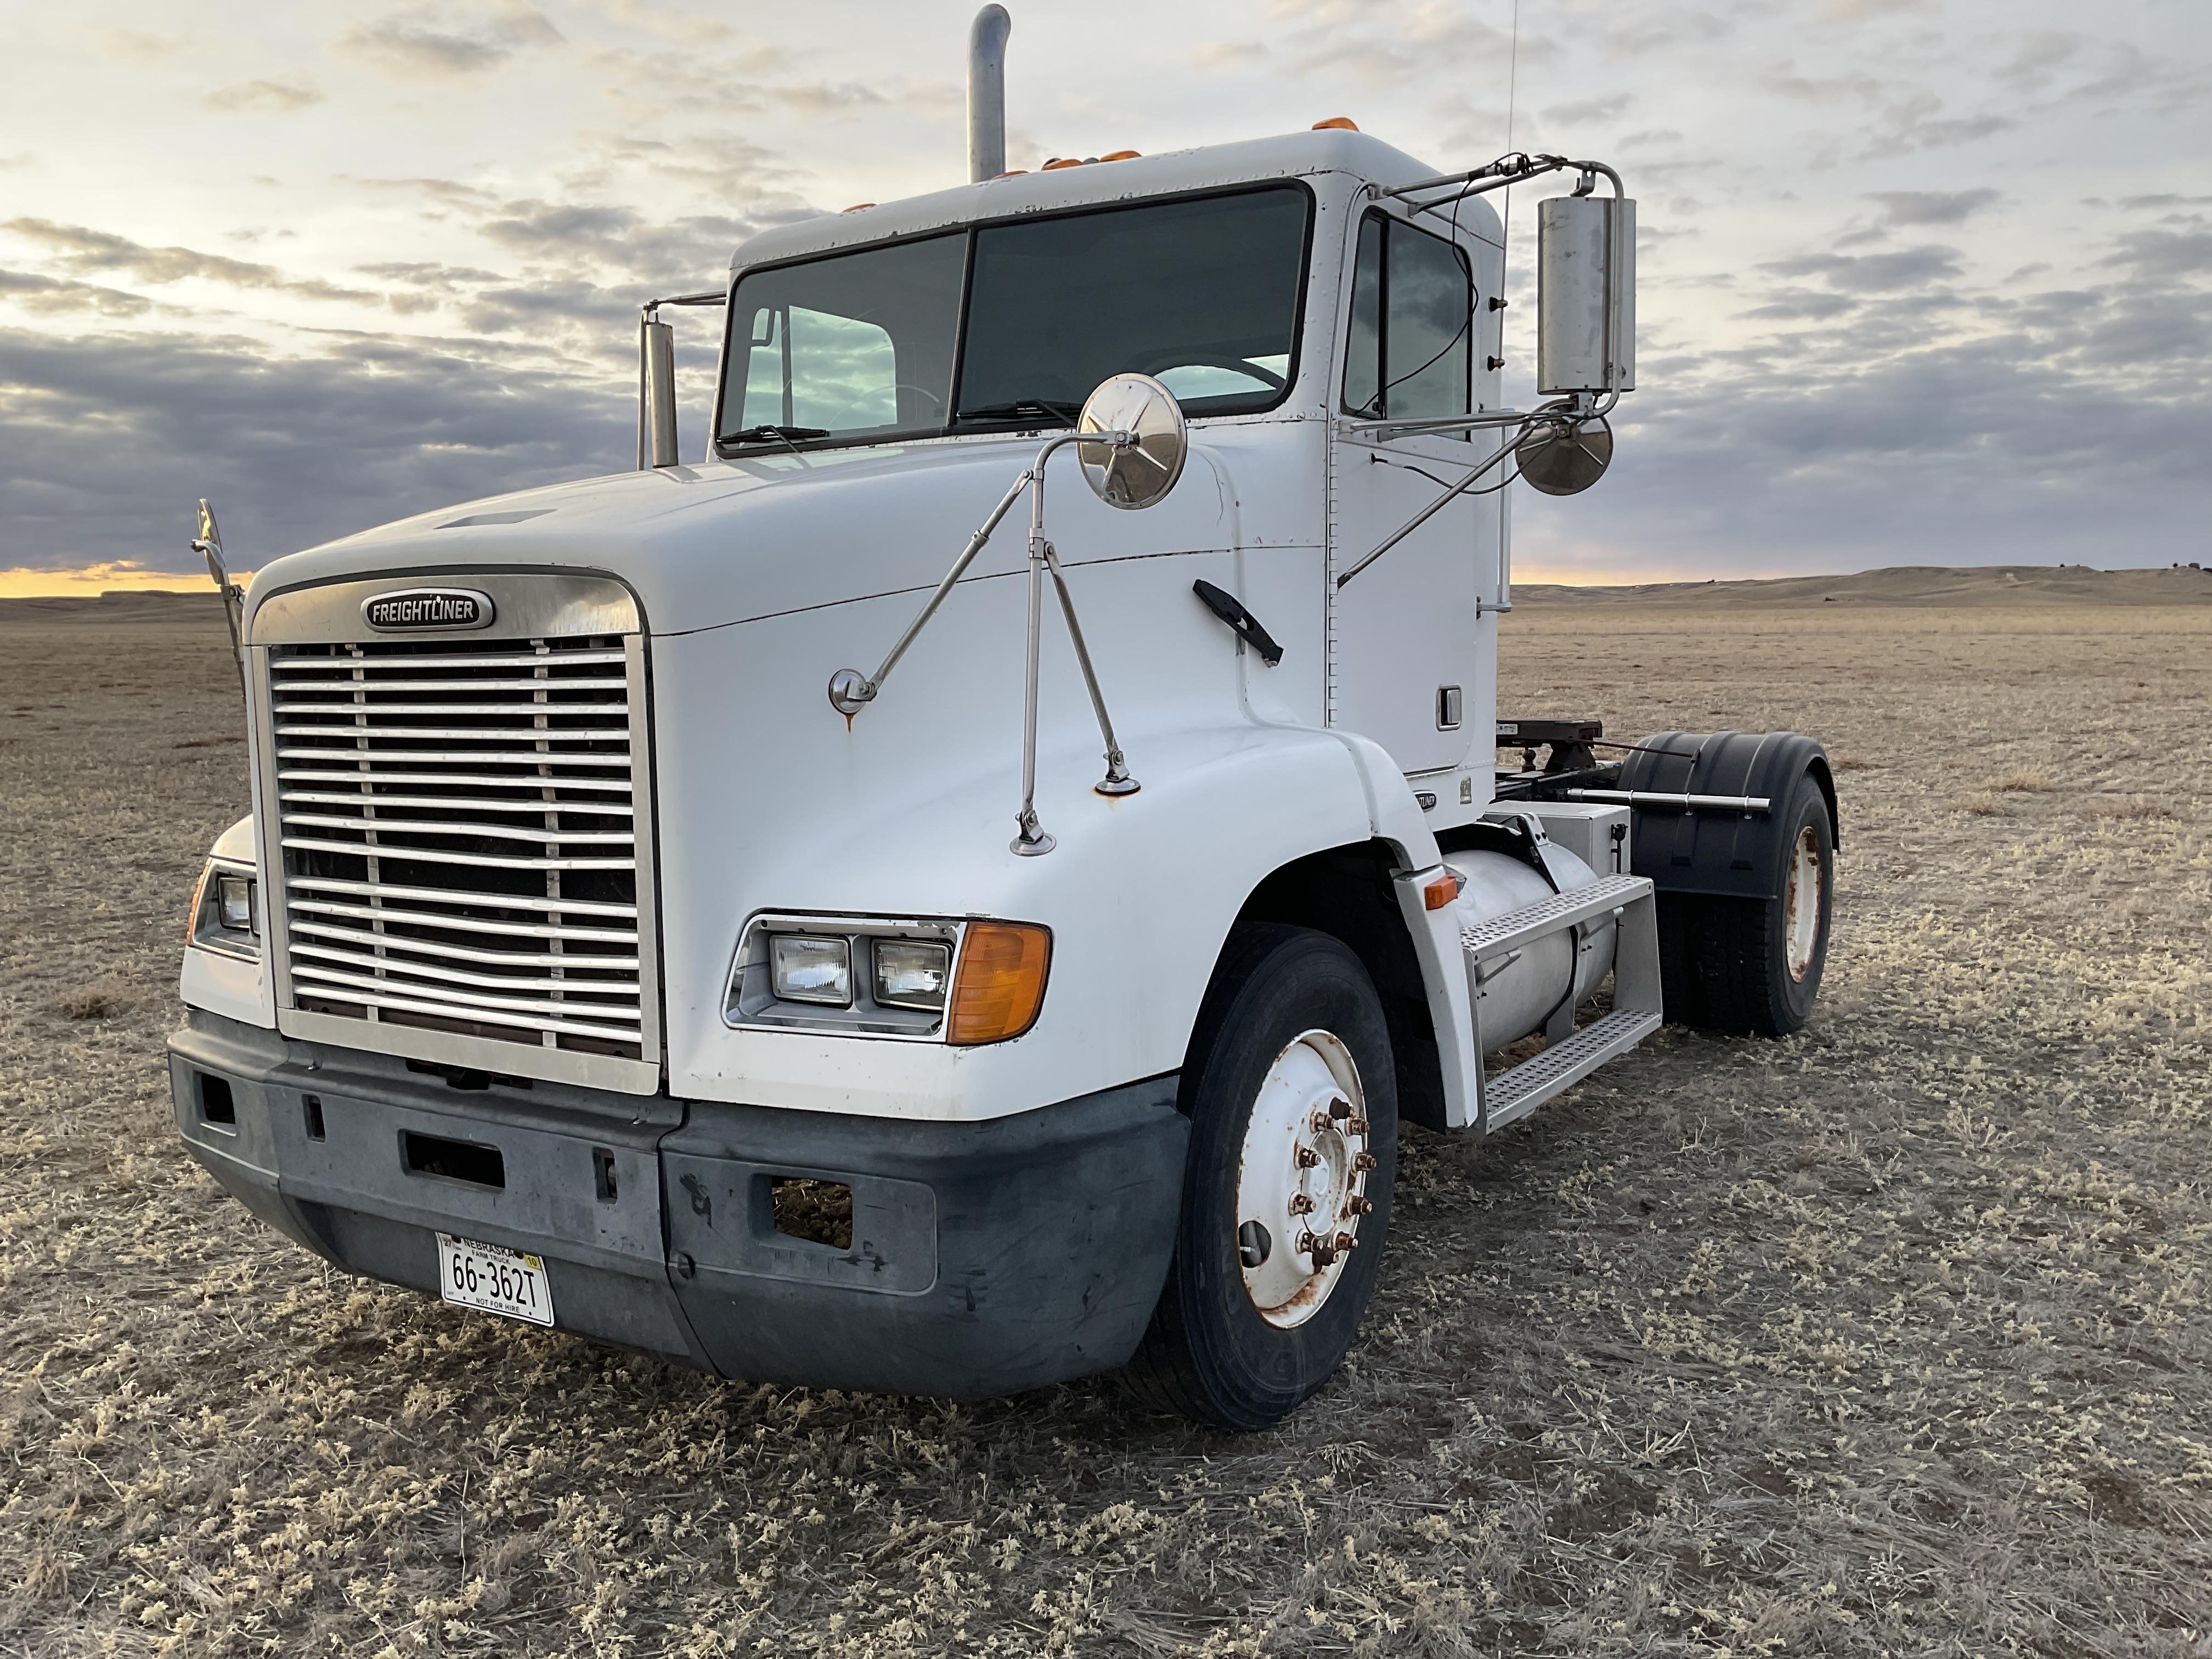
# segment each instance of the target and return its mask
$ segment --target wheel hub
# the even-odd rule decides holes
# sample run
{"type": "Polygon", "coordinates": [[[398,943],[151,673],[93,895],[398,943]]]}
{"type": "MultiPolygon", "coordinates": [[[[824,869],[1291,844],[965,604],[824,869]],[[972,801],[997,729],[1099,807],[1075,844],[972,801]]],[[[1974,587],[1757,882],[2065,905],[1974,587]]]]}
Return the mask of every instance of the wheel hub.
{"type": "Polygon", "coordinates": [[[1818,838],[1812,824],[1802,827],[1793,850],[1786,889],[1784,923],[1786,964],[1792,981],[1802,982],[1810,969],[1818,945],[1820,915],[1821,858],[1818,838]]]}
{"type": "Polygon", "coordinates": [[[1260,1085],[1249,1118],[1239,1170],[1237,1212],[1238,1258],[1247,1293],[1263,1318],[1282,1328],[1301,1324],[1322,1307],[1358,1242],[1359,1220],[1372,1207],[1364,1191],[1367,1173],[1375,1167],[1364,1093],[1349,1051],[1333,1034],[1317,1030],[1304,1033],[1282,1049],[1260,1085]]]}

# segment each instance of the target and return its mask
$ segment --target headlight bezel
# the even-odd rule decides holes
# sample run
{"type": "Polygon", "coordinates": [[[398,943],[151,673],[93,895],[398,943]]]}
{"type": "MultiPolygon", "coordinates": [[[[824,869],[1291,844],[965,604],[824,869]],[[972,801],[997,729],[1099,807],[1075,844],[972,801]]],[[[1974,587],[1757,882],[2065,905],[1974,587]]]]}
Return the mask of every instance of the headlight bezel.
{"type": "Polygon", "coordinates": [[[187,947],[248,961],[259,961],[262,956],[261,907],[257,872],[252,864],[227,859],[208,858],[195,889],[187,932],[187,947]],[[225,921],[225,887],[243,883],[246,927],[233,927],[225,921]]]}
{"type": "Polygon", "coordinates": [[[726,986],[722,1019],[732,1030],[778,1030],[965,1046],[1012,1040],[1030,1030],[1041,1011],[1050,958],[1050,932],[1041,926],[975,918],[865,917],[797,912],[763,912],[750,917],[742,930],[726,986]],[[963,971],[971,943],[989,939],[1003,947],[1006,933],[1021,933],[1030,942],[1022,954],[1031,980],[1024,1007],[1006,1011],[1023,1016],[1015,1025],[1002,1018],[986,1033],[962,1014],[963,971]],[[775,994],[770,953],[776,938],[840,939],[847,945],[850,1001],[842,1004],[787,999],[775,994]],[[933,1001],[918,995],[902,1000],[880,995],[876,952],[880,945],[916,944],[943,951],[941,975],[933,1001]]]}

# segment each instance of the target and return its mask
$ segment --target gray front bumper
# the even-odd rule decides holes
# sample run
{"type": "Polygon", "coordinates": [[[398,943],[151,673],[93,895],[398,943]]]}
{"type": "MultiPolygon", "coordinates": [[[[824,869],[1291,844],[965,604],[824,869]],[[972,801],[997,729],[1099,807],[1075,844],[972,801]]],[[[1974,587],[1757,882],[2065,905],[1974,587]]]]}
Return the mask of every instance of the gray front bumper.
{"type": "Polygon", "coordinates": [[[560,1328],[748,1380],[962,1398],[1003,1394],[1114,1367],[1129,1357],[1150,1318],[1171,1251],[1188,1134],[1170,1075],[975,1125],[915,1122],[618,1094],[544,1082],[463,1089],[388,1057],[289,1042],[275,1033],[195,1011],[170,1042],[173,1103],[185,1142],[224,1187],[267,1224],[349,1270],[434,1293],[440,1231],[544,1256],[560,1328]],[[847,1183],[854,1200],[852,1248],[841,1250],[775,1231],[769,1183],[788,1176],[847,1183]],[[410,1169],[401,1149],[408,1133],[496,1148],[505,1172],[499,1188],[410,1169]]]}

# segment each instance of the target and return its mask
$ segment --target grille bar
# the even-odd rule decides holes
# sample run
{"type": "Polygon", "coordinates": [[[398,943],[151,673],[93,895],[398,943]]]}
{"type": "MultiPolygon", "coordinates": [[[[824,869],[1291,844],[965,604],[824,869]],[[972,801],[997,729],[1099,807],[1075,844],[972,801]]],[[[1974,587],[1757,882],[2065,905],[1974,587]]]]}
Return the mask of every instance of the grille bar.
{"type": "MultiPolygon", "coordinates": [[[[496,799],[474,799],[447,797],[380,793],[376,798],[378,805],[417,807],[451,811],[474,811],[507,814],[542,810],[543,801],[496,799]]],[[[280,790],[279,799],[307,805],[354,805],[362,801],[359,793],[289,790],[280,790]]],[[[564,805],[563,811],[572,815],[630,817],[634,809],[627,804],[592,800],[564,805]]],[[[532,787],[517,781],[516,787],[532,787]]]]}
{"type": "MultiPolygon", "coordinates": [[[[385,819],[368,816],[369,812],[382,810],[389,804],[386,797],[379,797],[360,817],[338,814],[287,813],[288,823],[313,828],[356,830],[379,836],[379,845],[392,846],[384,837],[397,836],[483,836],[500,840],[585,845],[634,846],[634,835],[629,830],[526,830],[500,823],[481,823],[411,817],[385,819]]],[[[497,810],[512,812],[514,807],[503,805],[497,810]]]]}
{"type": "MultiPolygon", "coordinates": [[[[314,963],[295,963],[296,970],[374,988],[380,985],[435,993],[452,983],[494,992],[538,993],[549,996],[567,994],[593,998],[590,1005],[578,1004],[570,1011],[624,1013],[624,1001],[634,1006],[637,995],[634,984],[625,991],[617,981],[487,975],[430,963],[417,963],[394,957],[373,955],[308,943],[295,942],[295,956],[313,956],[314,963]],[[403,985],[404,977],[426,981],[419,986],[403,985]]],[[[493,995],[482,1000],[501,1006],[523,1006],[493,995]]],[[[550,1004],[556,1012],[568,1005],[550,1004]]]]}
{"type": "MultiPolygon", "coordinates": [[[[620,718],[625,725],[629,710],[625,703],[595,701],[589,702],[410,702],[388,711],[414,716],[422,715],[544,716],[550,714],[620,718]]],[[[344,702],[317,702],[289,701],[284,706],[287,713],[306,714],[338,714],[350,717],[361,713],[359,706],[344,702]]],[[[375,681],[364,683],[379,693],[408,689],[375,681]]],[[[547,689],[563,691],[570,690],[568,682],[552,682],[547,689]]]]}
{"type": "MultiPolygon", "coordinates": [[[[276,646],[266,652],[274,851],[283,858],[283,1000],[307,1012],[537,1048],[647,1060],[658,1058],[641,881],[635,713],[643,684],[639,647],[601,638],[377,641],[276,646]]],[[[517,1058],[516,1069],[562,1073],[517,1058]]]]}
{"type": "MultiPolygon", "coordinates": [[[[471,947],[386,933],[387,949],[404,951],[408,957],[432,955],[453,960],[510,966],[541,966],[544,958],[532,952],[471,947]]],[[[635,964],[634,954],[599,956],[564,950],[560,959],[564,969],[626,969],[635,964]]],[[[349,942],[360,939],[359,929],[295,918],[290,929],[294,934],[349,942]]],[[[362,960],[374,965],[380,959],[333,947],[317,946],[314,953],[325,957],[362,960]]],[[[295,950],[306,952],[310,947],[295,941],[295,950]]],[[[370,918],[379,917],[380,913],[368,912],[370,918]]]]}
{"type": "MultiPolygon", "coordinates": [[[[398,884],[379,884],[325,878],[294,877],[289,884],[295,890],[351,892],[383,899],[387,909],[392,899],[410,899],[452,903],[465,902],[450,890],[398,884]]],[[[501,908],[555,911],[569,914],[635,918],[639,914],[635,904],[574,901],[533,900],[522,896],[501,897],[501,908]]]]}
{"type": "MultiPolygon", "coordinates": [[[[517,753],[509,757],[478,750],[380,750],[376,757],[380,763],[458,763],[587,767],[611,771],[629,769],[628,761],[617,755],[517,753]]],[[[325,748],[280,748],[276,752],[279,759],[332,760],[338,751],[325,748]]],[[[627,779],[617,785],[589,779],[562,779],[563,787],[603,787],[629,788],[627,779]]],[[[526,781],[535,784],[539,779],[484,776],[477,781],[511,786],[526,781]]],[[[357,771],[346,775],[358,780],[357,771]]],[[[281,776],[295,775],[287,770],[281,776]]]]}
{"type": "MultiPolygon", "coordinates": [[[[546,681],[525,678],[487,678],[481,679],[449,678],[401,678],[380,676],[365,681],[381,690],[492,692],[496,691],[536,692],[545,688],[546,681]]],[[[288,691],[349,692],[360,682],[349,675],[344,678],[287,680],[283,688],[288,691]]],[[[562,691],[614,690],[627,690],[627,681],[618,678],[563,678],[551,684],[562,691]]]]}
{"type": "Polygon", "coordinates": [[[514,1030],[516,1041],[531,1042],[542,1033],[585,1036],[635,1042],[634,1032],[617,1026],[544,1015],[520,1019],[509,1012],[472,1007],[444,999],[421,999],[333,988],[313,994],[321,1005],[314,1012],[331,1012],[335,1006],[356,1006],[386,1012],[442,1017],[453,1022],[466,1022],[471,1028],[496,1027],[514,1030]]]}
{"type": "MultiPolygon", "coordinates": [[[[374,842],[331,841],[285,836],[280,842],[287,849],[365,856],[399,862],[418,862],[474,866],[484,869],[561,871],[574,870],[634,871],[635,860],[586,857],[514,857],[480,852],[451,852],[438,848],[374,842]]],[[[386,834],[407,829],[404,821],[377,824],[380,832],[386,834]]]]}
{"type": "MultiPolygon", "coordinates": [[[[337,738],[351,742],[361,740],[414,741],[427,738],[469,741],[507,745],[505,752],[517,759],[532,758],[531,748],[513,748],[516,742],[530,744],[545,742],[604,742],[627,739],[626,722],[611,726],[422,726],[374,725],[364,717],[345,724],[277,725],[278,738],[337,738]]],[[[571,706],[548,704],[540,717],[568,717],[576,711],[571,706]]],[[[471,757],[480,761],[501,758],[501,750],[477,750],[471,757]]],[[[365,695],[376,688],[363,686],[365,695]]],[[[379,713],[405,712],[378,709],[379,713]]]]}
{"type": "MultiPolygon", "coordinates": [[[[409,672],[428,669],[438,672],[463,668],[514,669],[521,665],[514,654],[506,653],[451,653],[427,651],[415,655],[411,647],[397,647],[391,656],[368,656],[337,663],[326,657],[294,656],[272,661],[271,670],[281,674],[319,674],[327,678],[342,668],[346,673],[409,672]]],[[[627,665],[627,654],[619,647],[599,650],[562,647],[557,664],[563,671],[587,665],[627,665]]]]}

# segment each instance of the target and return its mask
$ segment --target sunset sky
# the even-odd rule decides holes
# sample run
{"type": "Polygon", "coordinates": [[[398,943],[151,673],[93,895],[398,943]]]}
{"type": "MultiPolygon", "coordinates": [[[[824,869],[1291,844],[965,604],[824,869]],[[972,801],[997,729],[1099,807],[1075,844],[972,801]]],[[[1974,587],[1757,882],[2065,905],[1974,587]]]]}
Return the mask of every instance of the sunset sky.
{"type": "MultiPolygon", "coordinates": [[[[2199,0],[2113,0],[2092,10],[2052,0],[1717,0],[1711,4],[1521,1],[1516,74],[1511,0],[1010,1],[1010,165],[1125,147],[1151,152],[1297,129],[1339,113],[1443,169],[1488,160],[1510,142],[1613,161],[1641,204],[1640,388],[1625,407],[1614,473],[1583,498],[1516,502],[1522,579],[1649,580],[1853,569],[1886,564],[2212,561],[2205,383],[2212,351],[2212,15],[2199,0]]],[[[962,75],[970,0],[814,0],[804,6],[597,0],[595,3],[0,3],[0,593],[80,591],[177,580],[196,495],[216,499],[234,560],[246,566],[386,519],[507,489],[625,466],[631,454],[635,305],[647,295],[720,285],[733,245],[763,224],[958,183],[964,176],[962,75]]],[[[678,318],[690,389],[708,374],[712,312],[678,318]]],[[[1508,352],[1525,376],[1528,304],[1508,352]]],[[[686,406],[687,452],[705,410],[686,406]]]]}

